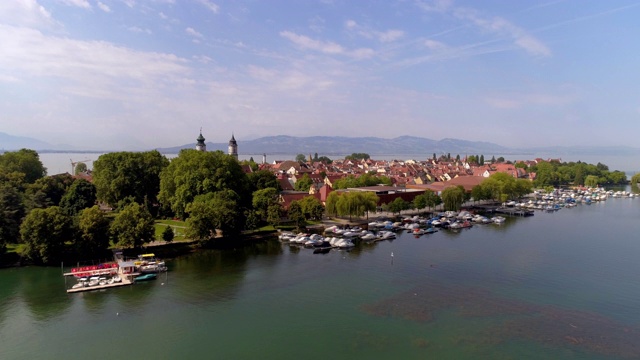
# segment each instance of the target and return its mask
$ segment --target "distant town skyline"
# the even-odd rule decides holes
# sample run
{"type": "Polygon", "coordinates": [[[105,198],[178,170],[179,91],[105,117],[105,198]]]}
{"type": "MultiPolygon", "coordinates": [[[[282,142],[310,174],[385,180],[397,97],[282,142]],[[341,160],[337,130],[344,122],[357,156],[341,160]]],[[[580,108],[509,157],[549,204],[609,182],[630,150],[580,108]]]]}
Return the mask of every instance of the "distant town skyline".
{"type": "Polygon", "coordinates": [[[207,142],[226,143],[232,134],[239,142],[271,135],[379,137],[386,138],[408,135],[437,139],[450,138],[490,142],[509,147],[575,145],[636,147],[640,127],[640,74],[638,70],[640,1],[457,1],[451,0],[367,1],[363,2],[330,0],[309,1],[123,0],[17,0],[0,2],[0,131],[84,149],[145,149],[194,143],[201,129],[207,142]]]}

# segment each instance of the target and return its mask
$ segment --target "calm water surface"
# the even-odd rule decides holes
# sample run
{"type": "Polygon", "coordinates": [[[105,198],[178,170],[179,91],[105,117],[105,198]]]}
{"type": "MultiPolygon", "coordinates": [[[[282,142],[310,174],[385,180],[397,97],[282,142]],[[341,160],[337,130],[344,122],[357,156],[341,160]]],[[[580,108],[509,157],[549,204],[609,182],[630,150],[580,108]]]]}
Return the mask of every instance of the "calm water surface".
{"type": "Polygon", "coordinates": [[[231,251],[202,251],[168,261],[170,272],[153,282],[99,292],[66,294],[60,269],[32,267],[0,270],[0,359],[166,358],[273,359],[422,359],[426,358],[449,359],[619,359],[640,358],[640,285],[638,281],[640,245],[640,199],[610,199],[606,202],[548,213],[538,212],[530,218],[510,218],[503,226],[485,225],[457,232],[445,231],[416,238],[407,233],[395,240],[360,246],[349,252],[336,250],[324,255],[313,255],[311,250],[294,248],[274,241],[231,251]]]}

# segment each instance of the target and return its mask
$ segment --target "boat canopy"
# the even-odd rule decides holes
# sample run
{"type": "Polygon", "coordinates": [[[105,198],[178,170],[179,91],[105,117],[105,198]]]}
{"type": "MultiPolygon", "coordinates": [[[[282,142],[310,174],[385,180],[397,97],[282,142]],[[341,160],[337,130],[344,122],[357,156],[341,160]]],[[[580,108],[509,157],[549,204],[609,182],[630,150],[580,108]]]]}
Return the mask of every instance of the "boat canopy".
{"type": "Polygon", "coordinates": [[[134,267],[135,265],[136,264],[132,261],[128,261],[126,262],[122,262],[118,265],[122,268],[127,267],[134,267]]]}
{"type": "Polygon", "coordinates": [[[139,256],[143,258],[151,257],[155,257],[155,254],[151,253],[147,254],[143,254],[139,256]]]}

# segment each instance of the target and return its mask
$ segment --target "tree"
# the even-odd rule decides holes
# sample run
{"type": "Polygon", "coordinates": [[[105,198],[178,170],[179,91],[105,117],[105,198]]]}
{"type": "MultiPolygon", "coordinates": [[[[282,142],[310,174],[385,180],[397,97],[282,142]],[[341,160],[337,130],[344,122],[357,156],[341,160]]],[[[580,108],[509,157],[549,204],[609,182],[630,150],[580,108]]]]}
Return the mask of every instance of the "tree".
{"type": "Polygon", "coordinates": [[[192,203],[187,206],[186,213],[189,215],[186,222],[187,227],[186,234],[187,236],[197,240],[208,240],[216,236],[217,232],[220,231],[224,237],[232,238],[240,234],[244,227],[245,223],[245,218],[237,215],[242,213],[238,203],[239,196],[231,190],[224,190],[197,196],[192,203]]]}
{"type": "Polygon", "coordinates": [[[461,207],[464,201],[465,195],[463,190],[456,186],[451,186],[443,190],[441,195],[444,205],[445,210],[458,211],[461,207]]]}
{"type": "Polygon", "coordinates": [[[168,226],[163,230],[162,235],[162,239],[166,242],[172,242],[175,236],[175,234],[172,227],[170,226],[168,226]]]}
{"type": "Polygon", "coordinates": [[[503,163],[505,162],[505,158],[501,156],[499,157],[498,157],[496,161],[499,163],[503,163]]]}
{"type": "Polygon", "coordinates": [[[295,190],[300,191],[304,191],[308,192],[313,184],[313,181],[308,174],[305,173],[302,177],[297,180],[294,185],[295,190]]]}
{"type": "Polygon", "coordinates": [[[24,180],[26,183],[31,184],[46,175],[46,169],[40,160],[37,152],[29,149],[22,149],[18,151],[6,152],[0,155],[0,172],[5,173],[19,172],[25,175],[24,180]]]}
{"type": "Polygon", "coordinates": [[[637,173],[633,175],[630,182],[632,183],[630,184],[636,184],[640,183],[640,173],[637,173]]]}
{"type": "Polygon", "coordinates": [[[20,233],[22,241],[25,245],[23,254],[32,261],[39,263],[51,263],[60,258],[64,247],[65,241],[72,240],[73,235],[72,226],[72,218],[64,213],[60,207],[53,206],[46,209],[34,209],[26,216],[20,227],[20,233]]]}
{"type": "Polygon", "coordinates": [[[93,173],[93,182],[96,187],[98,200],[113,205],[125,198],[132,196],[135,202],[147,205],[149,209],[158,202],[157,197],[160,190],[160,174],[169,165],[169,160],[157,150],[144,152],[115,152],[102,155],[94,162],[93,173]]]}
{"type": "Polygon", "coordinates": [[[80,162],[75,166],[74,175],[77,175],[85,173],[88,171],[88,168],[85,162],[80,162]]]}
{"type": "Polygon", "coordinates": [[[401,213],[402,210],[405,210],[409,209],[410,204],[402,198],[399,197],[394,199],[391,203],[387,204],[388,211],[389,211],[395,214],[396,213],[401,213]]]}
{"type": "Polygon", "coordinates": [[[293,200],[289,206],[288,213],[288,218],[296,224],[296,228],[301,229],[306,223],[304,214],[301,205],[297,200],[293,200]]]}
{"type": "Polygon", "coordinates": [[[195,196],[227,190],[231,190],[238,195],[238,207],[243,208],[249,208],[252,200],[252,194],[248,178],[237,161],[232,157],[220,151],[204,152],[191,149],[183,149],[160,174],[160,192],[158,198],[161,203],[172,211],[179,217],[185,217],[187,205],[194,201],[195,196]]]}
{"type": "Polygon", "coordinates": [[[416,196],[413,201],[413,204],[415,208],[419,210],[427,207],[427,203],[426,196],[423,194],[416,196]]]}
{"type": "Polygon", "coordinates": [[[479,161],[479,165],[484,165],[485,159],[484,160],[484,155],[480,155],[479,161]]]}
{"type": "Polygon", "coordinates": [[[353,160],[357,161],[362,160],[366,160],[370,159],[370,155],[366,153],[353,153],[350,155],[345,157],[345,160],[353,160]]]}
{"type": "Polygon", "coordinates": [[[306,156],[303,154],[300,153],[296,155],[295,160],[295,161],[300,162],[305,162],[306,160],[306,156]]]}
{"type": "Polygon", "coordinates": [[[4,183],[0,182],[0,254],[4,253],[7,243],[17,243],[20,237],[20,228],[22,220],[25,214],[25,208],[21,193],[15,187],[8,183],[4,183]]]}
{"type": "Polygon", "coordinates": [[[467,162],[471,164],[477,164],[478,162],[478,160],[476,156],[475,155],[471,155],[467,157],[467,162]]]}
{"type": "Polygon", "coordinates": [[[585,180],[584,183],[585,186],[590,187],[597,187],[598,185],[599,180],[597,176],[592,175],[588,175],[585,180]]]}
{"type": "Polygon", "coordinates": [[[455,161],[460,161],[460,156],[461,155],[457,154],[455,159],[457,160],[455,161]]]}
{"type": "Polygon", "coordinates": [[[490,160],[491,164],[492,164],[496,163],[496,159],[495,156],[492,156],[491,161],[490,160]]]}
{"type": "Polygon", "coordinates": [[[267,218],[269,208],[272,204],[277,203],[278,197],[278,191],[274,188],[266,188],[254,192],[253,197],[252,204],[255,211],[259,218],[263,220],[267,218]]]}
{"type": "Polygon", "coordinates": [[[110,226],[111,240],[115,246],[122,248],[137,248],[154,239],[154,222],[152,217],[147,208],[143,205],[136,203],[132,203],[128,205],[117,214],[110,226]]]}
{"type": "Polygon", "coordinates": [[[440,196],[439,196],[434,192],[430,190],[426,190],[424,194],[426,200],[426,204],[429,208],[433,208],[441,204],[442,200],[440,196]]]}
{"type": "Polygon", "coordinates": [[[282,213],[282,208],[280,204],[276,203],[272,204],[270,204],[267,210],[267,222],[271,225],[275,227],[279,225],[282,213]]]}
{"type": "Polygon", "coordinates": [[[44,208],[52,206],[59,206],[62,198],[74,181],[74,177],[67,173],[52,176],[48,176],[38,179],[32,184],[28,185],[25,192],[27,196],[26,199],[26,205],[29,209],[38,208],[44,208]]]}
{"type": "Polygon", "coordinates": [[[60,202],[60,207],[69,215],[76,215],[82,210],[90,207],[96,204],[96,187],[85,179],[76,179],[66,193],[62,198],[60,202]]]}
{"type": "Polygon", "coordinates": [[[307,196],[300,200],[299,201],[303,213],[306,220],[321,220],[323,216],[324,212],[324,207],[320,201],[316,197],[312,196],[307,196]]]}
{"type": "Polygon", "coordinates": [[[251,188],[252,193],[258,190],[269,188],[274,188],[279,191],[281,190],[280,185],[276,176],[271,171],[267,170],[258,170],[247,175],[251,188]]]}
{"type": "Polygon", "coordinates": [[[316,160],[319,162],[321,162],[325,164],[331,164],[333,162],[329,157],[325,156],[321,156],[316,160]]]}
{"type": "Polygon", "coordinates": [[[86,259],[97,257],[105,251],[109,246],[109,220],[96,204],[92,207],[84,209],[79,212],[78,221],[78,233],[74,244],[78,255],[86,259]]]}

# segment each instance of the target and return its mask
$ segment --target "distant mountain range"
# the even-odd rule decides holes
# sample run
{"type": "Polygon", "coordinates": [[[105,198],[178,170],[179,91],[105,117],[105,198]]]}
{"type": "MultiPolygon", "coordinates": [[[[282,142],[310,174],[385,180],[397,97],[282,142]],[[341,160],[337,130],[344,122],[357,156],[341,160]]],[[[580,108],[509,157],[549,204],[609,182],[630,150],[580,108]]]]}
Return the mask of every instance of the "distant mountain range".
{"type": "MultiPolygon", "coordinates": [[[[356,137],[322,136],[300,137],[281,135],[264,137],[252,140],[244,140],[238,141],[238,151],[240,155],[281,154],[302,154],[307,155],[317,153],[321,156],[340,156],[355,153],[367,153],[373,156],[378,155],[416,155],[429,156],[434,153],[438,155],[446,154],[457,155],[483,155],[487,156],[515,154],[519,155],[536,154],[549,154],[553,156],[572,155],[640,155],[640,148],[621,146],[600,147],[596,146],[564,146],[525,148],[509,148],[489,142],[449,139],[435,140],[411,136],[402,136],[390,139],[374,137],[356,137]]],[[[33,149],[40,152],[96,152],[73,148],[69,145],[54,145],[34,138],[14,136],[0,132],[0,151],[17,150],[23,148],[33,149]]],[[[174,147],[156,148],[162,153],[168,154],[177,153],[182,149],[190,149],[195,148],[195,142],[174,147]]],[[[207,150],[220,150],[226,152],[228,147],[228,143],[219,143],[207,142],[207,150]]]]}

